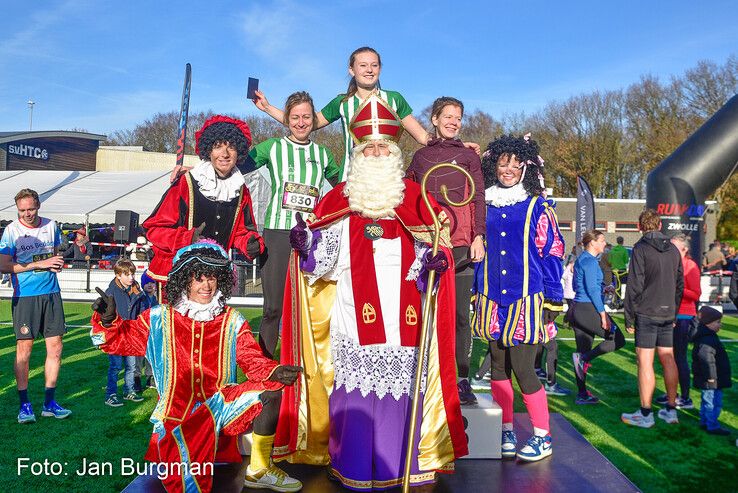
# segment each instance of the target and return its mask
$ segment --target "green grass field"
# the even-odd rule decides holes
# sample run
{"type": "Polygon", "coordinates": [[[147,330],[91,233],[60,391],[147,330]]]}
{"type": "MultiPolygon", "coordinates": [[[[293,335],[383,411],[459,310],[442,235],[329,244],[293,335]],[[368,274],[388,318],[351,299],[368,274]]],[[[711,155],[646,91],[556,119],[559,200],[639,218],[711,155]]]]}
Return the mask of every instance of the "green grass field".
{"type": "MultiPolygon", "coordinates": [[[[156,394],[152,389],[144,393],[145,401],[138,404],[127,402],[122,408],[111,408],[103,404],[108,360],[106,355],[91,347],[87,327],[71,327],[89,324],[89,304],[65,303],[69,331],[65,338],[64,359],[57,392],[58,400],[75,413],[65,421],[39,417],[44,394],[43,365],[45,351],[42,340],[36,342],[31,362],[29,393],[39,421],[32,425],[19,425],[16,421],[18,403],[13,372],[14,337],[10,320],[10,302],[0,301],[0,434],[3,438],[0,453],[0,491],[34,492],[47,490],[97,492],[121,490],[133,477],[121,477],[118,465],[122,456],[141,462],[152,428],[147,419],[155,404],[156,394]],[[90,461],[113,461],[114,474],[96,477],[75,475],[75,470],[82,466],[83,457],[90,461]],[[34,475],[29,467],[18,473],[19,458],[23,464],[40,463],[37,467],[42,470],[44,461],[62,463],[63,470],[59,476],[34,475]]],[[[698,429],[698,409],[679,412],[680,425],[667,425],[658,419],[656,426],[648,430],[626,426],[620,422],[620,412],[633,412],[639,406],[633,343],[629,341],[624,349],[595,360],[589,380],[591,391],[601,398],[601,404],[590,406],[575,406],[573,397],[550,397],[551,412],[560,412],[599,450],[641,489],[647,492],[693,492],[705,486],[712,492],[737,491],[736,480],[738,453],[735,442],[738,425],[738,385],[725,392],[721,423],[735,432],[730,438],[710,436],[698,429]]],[[[562,385],[575,389],[571,358],[574,341],[561,341],[558,378],[562,385]]],[[[725,317],[721,336],[726,339],[738,339],[738,317],[725,317]]],[[[734,382],[738,373],[738,343],[726,344],[734,371],[734,382]]],[[[261,319],[261,310],[245,308],[244,313],[257,329],[261,319]]],[[[484,345],[476,340],[472,363],[473,371],[484,355],[484,345]]],[[[559,338],[572,338],[572,331],[563,329],[559,338]]],[[[516,411],[525,411],[519,397],[516,401],[516,411]]],[[[692,391],[692,399],[699,405],[699,391],[692,391]]],[[[663,381],[657,380],[657,394],[663,392],[663,381]]]]}

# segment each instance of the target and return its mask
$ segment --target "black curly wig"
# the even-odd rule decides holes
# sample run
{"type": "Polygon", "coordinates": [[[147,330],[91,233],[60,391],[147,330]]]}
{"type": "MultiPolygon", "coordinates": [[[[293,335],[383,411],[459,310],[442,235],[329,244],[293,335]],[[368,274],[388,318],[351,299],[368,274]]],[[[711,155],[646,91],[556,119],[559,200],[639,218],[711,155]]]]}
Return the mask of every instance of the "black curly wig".
{"type": "Polygon", "coordinates": [[[516,137],[512,135],[502,135],[494,141],[490,142],[482,156],[482,167],[485,183],[485,188],[499,184],[497,176],[497,164],[500,157],[508,158],[513,155],[522,163],[527,163],[525,174],[522,180],[523,187],[530,196],[536,196],[544,192],[538,174],[543,174],[543,169],[538,159],[539,155],[539,145],[533,140],[522,137],[516,137]]]}
{"type": "Polygon", "coordinates": [[[202,276],[214,276],[217,281],[217,288],[222,295],[219,301],[223,308],[227,299],[231,298],[232,289],[235,284],[235,276],[230,261],[210,248],[195,248],[180,257],[174,267],[183,263],[188,262],[177,270],[173,269],[169,276],[166,286],[167,298],[171,304],[180,300],[183,294],[187,295],[193,280],[198,279],[202,276]],[[203,259],[206,263],[193,259],[188,261],[193,257],[203,259]],[[217,264],[223,265],[210,265],[217,264]]]}
{"type": "Polygon", "coordinates": [[[198,143],[199,157],[205,161],[209,161],[212,150],[215,145],[220,142],[229,143],[236,147],[237,155],[237,164],[239,165],[244,163],[248,155],[249,147],[249,142],[240,130],[233,124],[225,122],[217,122],[207,127],[199,139],[198,143]]]}

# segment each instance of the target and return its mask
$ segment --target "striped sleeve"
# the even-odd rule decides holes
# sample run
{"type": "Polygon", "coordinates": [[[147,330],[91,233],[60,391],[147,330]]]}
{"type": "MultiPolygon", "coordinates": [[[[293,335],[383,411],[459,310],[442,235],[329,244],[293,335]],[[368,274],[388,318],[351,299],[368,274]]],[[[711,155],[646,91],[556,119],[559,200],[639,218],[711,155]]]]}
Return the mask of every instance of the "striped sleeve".
{"type": "Polygon", "coordinates": [[[340,107],[345,94],[339,94],[323,108],[320,112],[323,116],[329,123],[338,120],[341,116],[340,111],[340,107]]]}
{"type": "Polygon", "coordinates": [[[262,142],[253,147],[249,153],[249,157],[252,159],[255,164],[255,168],[261,167],[265,165],[269,162],[270,158],[269,153],[270,153],[270,149],[276,139],[272,138],[262,142]]]}
{"type": "Polygon", "coordinates": [[[411,114],[412,112],[412,108],[402,95],[398,92],[394,91],[387,91],[388,98],[390,103],[397,114],[402,119],[411,114]]]}

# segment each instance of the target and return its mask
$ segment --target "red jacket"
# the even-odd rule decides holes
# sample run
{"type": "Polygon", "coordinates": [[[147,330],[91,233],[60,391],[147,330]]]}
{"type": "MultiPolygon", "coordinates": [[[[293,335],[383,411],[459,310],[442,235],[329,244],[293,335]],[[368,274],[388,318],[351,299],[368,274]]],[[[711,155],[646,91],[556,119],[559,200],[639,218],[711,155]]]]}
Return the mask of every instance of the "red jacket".
{"type": "Polygon", "coordinates": [[[696,305],[701,295],[701,273],[699,268],[695,262],[690,258],[686,256],[682,258],[682,263],[684,275],[684,289],[682,298],[678,313],[680,315],[696,316],[696,305]]]}

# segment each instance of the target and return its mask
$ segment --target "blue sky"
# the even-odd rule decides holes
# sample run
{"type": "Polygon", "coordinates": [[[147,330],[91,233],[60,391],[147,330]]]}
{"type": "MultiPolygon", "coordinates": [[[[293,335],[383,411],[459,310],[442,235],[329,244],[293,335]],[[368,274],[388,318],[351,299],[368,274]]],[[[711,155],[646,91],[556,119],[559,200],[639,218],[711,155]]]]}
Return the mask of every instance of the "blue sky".
{"type": "Polygon", "coordinates": [[[499,118],[506,114],[535,111],[550,101],[593,90],[623,88],[649,73],[666,80],[706,58],[722,64],[731,54],[738,54],[738,6],[737,2],[637,1],[597,2],[537,1],[420,2],[376,0],[370,3],[275,0],[258,1],[107,1],[77,0],[33,2],[3,1],[3,34],[0,40],[0,131],[27,130],[29,122],[27,100],[34,100],[33,130],[83,128],[100,134],[131,127],[156,113],[179,109],[185,62],[193,64],[191,111],[211,110],[246,115],[258,112],[245,97],[247,76],[257,77],[270,102],[278,106],[294,90],[309,90],[319,108],[347,87],[347,57],[356,46],[373,45],[383,56],[382,87],[400,91],[418,113],[441,94],[461,98],[469,109],[482,109],[499,118]]]}

